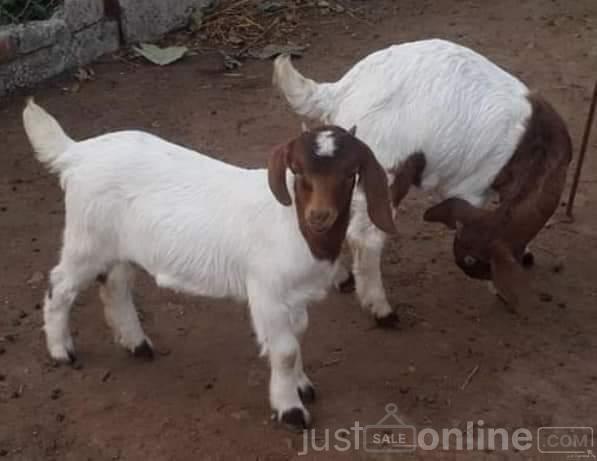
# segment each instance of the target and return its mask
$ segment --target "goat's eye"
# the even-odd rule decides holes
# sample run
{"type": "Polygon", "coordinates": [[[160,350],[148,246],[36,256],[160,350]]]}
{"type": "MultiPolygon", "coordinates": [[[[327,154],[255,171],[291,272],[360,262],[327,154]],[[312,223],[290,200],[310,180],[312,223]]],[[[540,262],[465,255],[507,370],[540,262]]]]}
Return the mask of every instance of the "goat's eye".
{"type": "Polygon", "coordinates": [[[470,266],[472,266],[476,264],[477,260],[475,257],[468,255],[464,257],[464,261],[465,265],[470,266]]]}

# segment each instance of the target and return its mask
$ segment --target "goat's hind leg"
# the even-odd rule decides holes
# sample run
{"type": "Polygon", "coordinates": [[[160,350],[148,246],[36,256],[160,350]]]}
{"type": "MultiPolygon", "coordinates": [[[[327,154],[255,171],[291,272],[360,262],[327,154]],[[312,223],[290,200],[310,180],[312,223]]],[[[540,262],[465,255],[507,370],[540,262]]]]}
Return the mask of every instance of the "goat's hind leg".
{"type": "Polygon", "coordinates": [[[76,359],[74,345],[69,326],[69,318],[72,305],[78,293],[97,276],[101,268],[89,263],[90,259],[83,256],[71,253],[68,249],[63,249],[60,263],[51,271],[49,288],[45,297],[43,313],[44,319],[44,328],[48,350],[51,357],[55,360],[61,362],[72,362],[76,359]]]}
{"type": "Polygon", "coordinates": [[[100,279],[100,296],[104,304],[104,312],[106,321],[113,333],[116,342],[131,352],[134,356],[150,359],[154,357],[153,347],[150,340],[145,334],[140,323],[137,311],[134,305],[131,289],[134,279],[134,271],[130,264],[122,262],[113,266],[107,275],[100,279]]]}

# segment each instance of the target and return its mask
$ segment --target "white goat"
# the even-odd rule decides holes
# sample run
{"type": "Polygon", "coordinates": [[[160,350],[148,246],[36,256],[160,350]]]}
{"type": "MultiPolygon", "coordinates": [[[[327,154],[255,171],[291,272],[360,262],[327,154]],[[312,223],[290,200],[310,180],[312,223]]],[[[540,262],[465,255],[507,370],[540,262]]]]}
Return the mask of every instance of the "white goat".
{"type": "Polygon", "coordinates": [[[334,263],[340,251],[349,220],[351,199],[356,174],[369,199],[372,220],[389,232],[393,226],[385,174],[366,145],[339,127],[321,127],[275,149],[267,169],[248,170],[229,165],[143,132],[129,131],[112,133],[79,142],[72,141],[53,118],[30,99],[23,113],[24,127],[39,160],[60,175],[66,206],[64,240],[59,264],[50,273],[50,287],[44,303],[44,327],[50,356],[59,361],[74,361],[74,347],[68,324],[70,308],[79,290],[98,277],[106,318],[118,342],[136,355],[153,356],[152,345],[141,326],[131,296],[132,262],[154,276],[158,285],[193,294],[232,298],[249,301],[253,326],[263,354],[267,354],[271,363],[270,402],[279,419],[290,426],[305,427],[311,419],[302,402],[314,399],[313,386],[303,370],[299,342],[307,326],[307,303],[323,298],[333,277],[334,263]]]}
{"type": "MultiPolygon", "coordinates": [[[[526,245],[539,231],[556,208],[565,182],[566,169],[571,157],[571,144],[565,124],[549,104],[537,95],[531,94],[523,83],[474,51],[450,42],[434,39],[396,45],[371,54],[356,64],[339,81],[332,83],[317,83],[298,74],[287,55],[278,57],[274,66],[274,81],[296,113],[310,118],[342,126],[359,125],[359,138],[369,145],[390,176],[393,207],[396,208],[412,184],[437,191],[442,198],[458,198],[433,207],[425,216],[426,220],[443,222],[459,229],[454,242],[454,256],[461,269],[473,278],[492,279],[501,293],[514,296],[512,285],[519,274],[515,262],[532,261],[532,255],[525,252],[526,245]],[[478,208],[486,203],[493,190],[499,194],[502,204],[492,219],[478,208]]],[[[350,224],[347,237],[353,253],[353,271],[358,296],[363,307],[371,311],[382,324],[392,323],[396,319],[386,297],[380,273],[380,258],[385,238],[383,233],[373,227],[363,212],[363,202],[355,196],[355,216],[350,224]]],[[[350,273],[343,271],[344,285],[351,281],[350,273]]]]}

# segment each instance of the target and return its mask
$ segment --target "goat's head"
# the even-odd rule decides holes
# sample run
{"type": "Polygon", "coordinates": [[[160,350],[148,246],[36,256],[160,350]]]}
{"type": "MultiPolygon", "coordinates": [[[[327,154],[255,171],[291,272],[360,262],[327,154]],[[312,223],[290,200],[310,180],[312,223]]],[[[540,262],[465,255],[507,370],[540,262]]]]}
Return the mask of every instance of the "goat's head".
{"type": "Polygon", "coordinates": [[[373,223],[385,232],[393,233],[395,229],[390,208],[389,193],[385,171],[377,161],[368,146],[354,136],[356,127],[348,131],[336,126],[323,126],[309,131],[305,131],[297,138],[285,145],[277,147],[269,159],[268,168],[269,185],[276,199],[285,206],[289,206],[293,203],[286,181],[287,168],[294,175],[293,188],[295,204],[301,229],[307,239],[322,239],[330,233],[340,234],[343,241],[350,214],[350,207],[353,189],[357,181],[364,190],[367,202],[368,212],[373,223]]]}
{"type": "Polygon", "coordinates": [[[510,238],[504,238],[506,225],[511,219],[506,208],[494,210],[488,210],[475,207],[468,202],[458,198],[450,198],[427,210],[424,215],[425,221],[434,222],[441,222],[452,229],[456,229],[456,233],[453,243],[453,254],[456,263],[465,274],[474,279],[492,280],[500,293],[508,302],[515,304],[519,298],[526,276],[519,262],[525,244],[515,246],[510,238]]]}

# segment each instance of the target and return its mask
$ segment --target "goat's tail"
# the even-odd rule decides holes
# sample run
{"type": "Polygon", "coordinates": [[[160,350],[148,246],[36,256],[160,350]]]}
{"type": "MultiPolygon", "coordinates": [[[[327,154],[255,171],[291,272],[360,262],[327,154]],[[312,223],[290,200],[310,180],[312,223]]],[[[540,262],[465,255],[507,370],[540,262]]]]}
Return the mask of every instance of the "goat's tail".
{"type": "Polygon", "coordinates": [[[75,142],[68,137],[55,119],[41,107],[36,104],[32,98],[28,98],[23,114],[23,121],[25,130],[28,138],[36,154],[37,159],[48,166],[52,170],[58,170],[57,159],[75,142]]]}
{"type": "Polygon", "coordinates": [[[274,63],[273,81],[273,85],[279,89],[285,97],[291,107],[297,114],[305,116],[312,119],[318,119],[325,122],[332,108],[333,99],[331,88],[333,84],[319,83],[305,77],[296,70],[291,61],[291,57],[285,54],[277,57],[274,63]]]}

